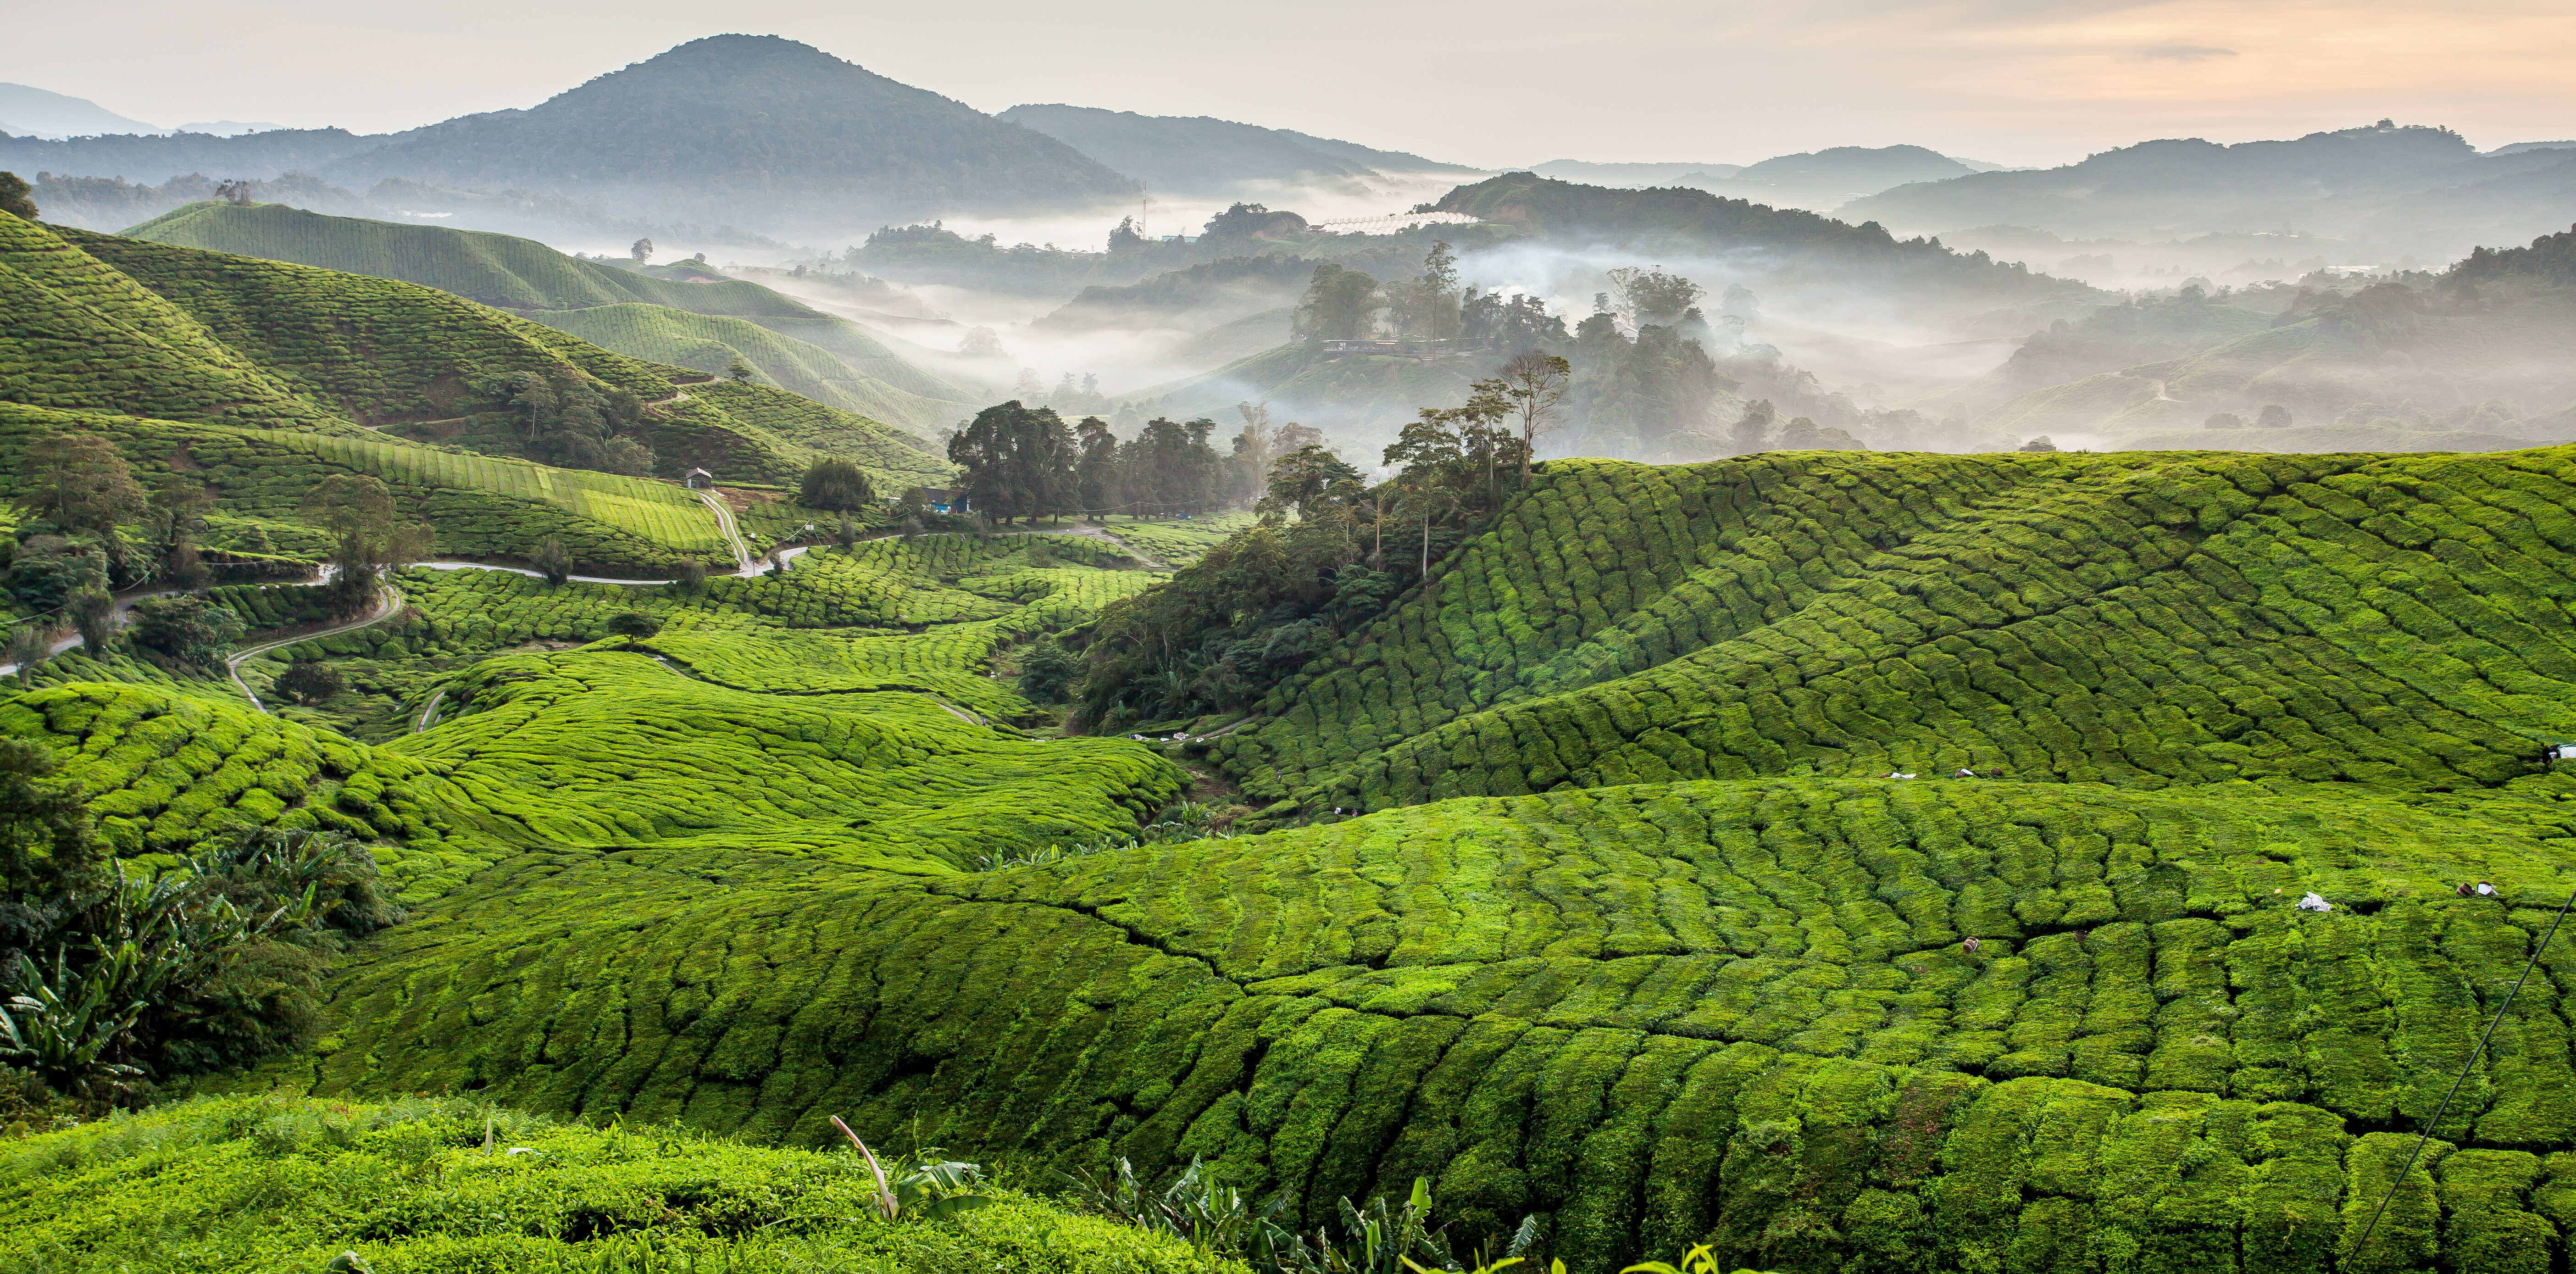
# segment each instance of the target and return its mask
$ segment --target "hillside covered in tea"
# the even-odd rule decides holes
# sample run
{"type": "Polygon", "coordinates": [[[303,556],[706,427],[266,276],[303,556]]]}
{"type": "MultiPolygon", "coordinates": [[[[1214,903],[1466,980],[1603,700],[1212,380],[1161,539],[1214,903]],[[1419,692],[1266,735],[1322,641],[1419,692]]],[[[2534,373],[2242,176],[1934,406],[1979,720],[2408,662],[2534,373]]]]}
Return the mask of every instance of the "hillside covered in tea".
{"type": "MultiPolygon", "coordinates": [[[[1529,1232],[1578,1271],[1710,1244],[1725,1269],[2115,1269],[2148,1252],[2181,1269],[2516,1268],[2573,1222],[2562,1156],[2576,1145],[2576,1070],[2562,998],[2576,949],[2552,944],[2412,1171],[2398,1170],[2568,889],[2576,785],[2531,758],[2575,729],[2576,456],[2544,449],[2473,457],[1785,453],[1689,467],[1555,460],[1419,583],[1321,649],[1239,724],[1155,725],[1158,742],[1058,736],[1032,668],[1156,581],[1131,557],[1188,541],[1119,520],[1091,533],[897,538],[812,550],[775,577],[710,581],[703,593],[416,569],[394,621],[283,647],[243,665],[254,689],[307,662],[345,668],[350,690],[267,716],[224,686],[133,657],[56,659],[0,709],[0,733],[52,748],[121,855],[161,863],[235,824],[334,828],[365,840],[410,919],[369,940],[327,986],[327,1031],[267,1073],[325,1097],[449,1091],[587,1122],[677,1123],[794,1147],[916,1139],[983,1162],[1173,1177],[1192,1163],[1305,1227],[1422,1178],[1463,1249],[1529,1232]],[[2341,1255],[2392,1184],[2395,1199],[2358,1260],[2341,1255]]],[[[1241,571],[1256,528],[1186,571],[1241,571]]]]}
{"type": "Polygon", "coordinates": [[[861,326],[752,282],[726,278],[685,260],[697,273],[684,281],[562,253],[530,238],[320,214],[279,204],[208,201],[189,205],[123,232],[121,237],[293,263],[420,284],[557,327],[617,353],[717,376],[746,361],[764,383],[906,430],[927,434],[974,413],[979,394],[914,367],[861,326]]]}

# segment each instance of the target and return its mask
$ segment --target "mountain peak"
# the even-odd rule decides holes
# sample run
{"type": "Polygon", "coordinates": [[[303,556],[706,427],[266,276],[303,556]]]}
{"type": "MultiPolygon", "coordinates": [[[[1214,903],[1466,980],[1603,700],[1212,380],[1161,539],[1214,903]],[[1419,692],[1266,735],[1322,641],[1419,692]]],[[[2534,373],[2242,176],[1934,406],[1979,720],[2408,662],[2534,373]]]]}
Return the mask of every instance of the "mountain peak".
{"type": "Polygon", "coordinates": [[[470,189],[521,189],[607,201],[644,215],[833,234],[933,214],[1081,207],[1132,196],[1131,181],[1052,137],[1002,123],[953,99],[877,75],[813,46],[774,35],[723,34],[695,40],[590,80],[529,109],[465,117],[395,136],[386,146],[333,165],[324,175],[345,185],[398,177],[470,189]]]}

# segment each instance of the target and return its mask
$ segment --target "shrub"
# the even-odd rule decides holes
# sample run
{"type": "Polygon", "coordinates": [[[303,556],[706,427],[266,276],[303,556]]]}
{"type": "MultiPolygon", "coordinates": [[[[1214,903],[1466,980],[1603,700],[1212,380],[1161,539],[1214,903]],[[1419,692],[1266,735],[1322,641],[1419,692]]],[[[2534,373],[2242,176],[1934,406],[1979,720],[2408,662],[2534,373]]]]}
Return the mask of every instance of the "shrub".
{"type": "Polygon", "coordinates": [[[309,707],[342,694],[347,689],[347,679],[340,670],[327,663],[300,660],[274,678],[272,685],[277,692],[309,707]]]}
{"type": "Polygon", "coordinates": [[[614,635],[636,638],[653,637],[661,628],[660,622],[647,613],[629,610],[611,616],[606,625],[607,631],[614,635]]]}
{"type": "Polygon", "coordinates": [[[572,561],[561,540],[555,537],[548,537],[538,542],[530,557],[531,567],[539,572],[549,585],[559,586],[567,582],[572,570],[572,561]]]}
{"type": "Polygon", "coordinates": [[[817,461],[806,471],[799,486],[798,501],[809,507],[839,512],[849,512],[872,506],[876,496],[867,475],[854,463],[841,458],[826,458],[817,461]]]}

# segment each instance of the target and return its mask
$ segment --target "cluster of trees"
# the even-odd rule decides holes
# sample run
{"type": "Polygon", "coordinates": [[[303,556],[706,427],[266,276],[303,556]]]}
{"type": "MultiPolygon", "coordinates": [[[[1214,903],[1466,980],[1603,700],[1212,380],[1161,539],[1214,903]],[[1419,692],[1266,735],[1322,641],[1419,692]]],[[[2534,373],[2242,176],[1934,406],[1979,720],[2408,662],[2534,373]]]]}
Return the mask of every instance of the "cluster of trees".
{"type": "MultiPolygon", "coordinates": [[[[1245,708],[1336,638],[1365,626],[1532,479],[1534,449],[1561,421],[1571,370],[1563,357],[1534,351],[1511,360],[1497,375],[1478,381],[1459,406],[1424,409],[1382,456],[1392,475],[1374,483],[1312,437],[1268,429],[1261,524],[1225,542],[1162,586],[1114,604],[1075,637],[1086,646],[1079,685],[1070,690],[1080,723],[1103,730],[1245,708]]],[[[1052,658],[1043,675],[1059,685],[1070,679],[1052,658]]],[[[1264,437],[1264,423],[1247,413],[1246,436],[1264,437]]]]}
{"type": "Polygon", "coordinates": [[[163,474],[148,491],[113,444],[99,435],[73,433],[41,436],[25,452],[29,521],[18,527],[18,538],[0,537],[0,582],[28,617],[11,631],[0,661],[20,665],[22,677],[50,652],[50,632],[76,629],[91,654],[113,652],[122,634],[136,649],[191,663],[218,663],[243,628],[233,611],[193,597],[145,599],[121,615],[110,591],[154,585],[184,590],[202,587],[210,576],[195,542],[214,501],[204,486],[183,474],[163,474]]]}
{"type": "MultiPolygon", "coordinates": [[[[2290,428],[2293,423],[2293,415],[2284,405],[2267,403],[2257,414],[2251,426],[2269,429],[2290,428]]],[[[2249,427],[2248,422],[2237,412],[2219,412],[2209,416],[2204,420],[2205,427],[2212,429],[2240,429],[2249,427]]]]}
{"type": "Polygon", "coordinates": [[[1178,423],[1161,417],[1144,423],[1134,438],[1121,442],[1104,420],[1092,415],[1071,426],[1051,407],[1029,407],[1015,400],[986,409],[949,438],[947,456],[962,468],[961,489],[971,510],[1001,522],[1070,515],[1098,518],[1114,511],[1159,517],[1208,511],[1232,502],[1237,493],[1228,476],[1239,471],[1211,443],[1217,424],[1206,417],[1178,423]]]}
{"type": "Polygon", "coordinates": [[[1435,241],[1418,274],[1382,282],[1366,273],[1331,262],[1318,263],[1307,289],[1294,310],[1295,334],[1307,340],[1365,339],[1384,334],[1410,339],[1454,340],[1466,335],[1465,307],[1468,294],[1461,286],[1454,252],[1446,241],[1435,241]]]}
{"type": "Polygon", "coordinates": [[[57,778],[53,749],[32,740],[0,739],[0,1069],[21,1078],[21,1097],[67,1099],[89,1109],[143,1104],[161,1082],[253,1062],[309,1043],[322,1021],[317,1001],[322,976],[343,942],[401,921],[403,913],[379,890],[376,862],[364,846],[337,832],[245,829],[204,847],[170,871],[133,873],[111,858],[95,833],[80,789],[57,778]]]}
{"type": "MultiPolygon", "coordinates": [[[[502,381],[477,387],[504,400],[524,431],[525,450],[531,458],[553,465],[642,477],[653,475],[655,454],[636,434],[642,419],[643,402],[632,393],[575,373],[560,372],[551,378],[524,370],[502,381]]],[[[738,381],[748,380],[753,369],[739,360],[730,374],[738,381]]]]}

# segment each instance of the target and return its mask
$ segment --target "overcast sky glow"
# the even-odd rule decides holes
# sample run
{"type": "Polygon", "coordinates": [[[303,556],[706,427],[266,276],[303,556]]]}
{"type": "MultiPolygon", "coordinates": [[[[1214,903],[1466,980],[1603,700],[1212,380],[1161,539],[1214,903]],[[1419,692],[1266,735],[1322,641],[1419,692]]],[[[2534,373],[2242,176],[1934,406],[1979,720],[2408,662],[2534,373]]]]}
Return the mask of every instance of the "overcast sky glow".
{"type": "Polygon", "coordinates": [[[2458,128],[2480,147],[2576,136],[2564,54],[2576,46],[2576,4],[2544,0],[1817,0],[1756,11],[1697,0],[1637,0],[1607,9],[1513,0],[1437,4],[1344,0],[1257,6],[1139,0],[1112,6],[1025,0],[692,3],[458,0],[401,7],[332,0],[125,0],[111,24],[85,6],[32,6],[11,16],[0,79],[65,93],[158,125],[224,118],[385,132],[471,112],[533,105],[580,82],[699,36],[735,31],[797,38],[879,73],[995,112],[1022,102],[1066,102],[1169,115],[1214,115],[1496,168],[1559,159],[1740,162],[1831,145],[1914,143],[1986,161],[2046,166],[2151,137],[2274,138],[2389,118],[2458,128]]]}

